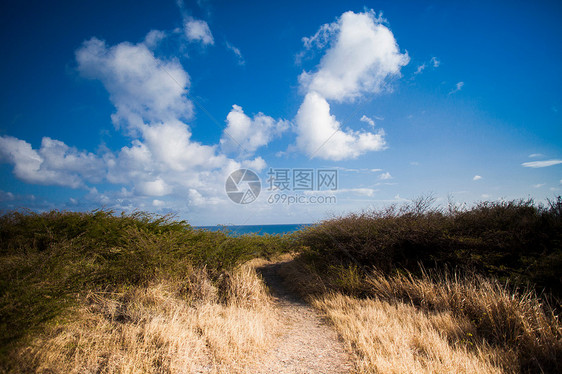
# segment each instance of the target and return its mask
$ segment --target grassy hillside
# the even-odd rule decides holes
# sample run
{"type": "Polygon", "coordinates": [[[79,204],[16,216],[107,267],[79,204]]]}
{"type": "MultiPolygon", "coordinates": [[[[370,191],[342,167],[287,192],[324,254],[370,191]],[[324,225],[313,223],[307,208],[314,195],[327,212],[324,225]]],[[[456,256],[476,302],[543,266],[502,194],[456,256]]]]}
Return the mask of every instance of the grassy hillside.
{"type": "Polygon", "coordinates": [[[357,372],[414,373],[480,372],[485,373],[556,373],[562,371],[562,326],[558,317],[562,287],[562,199],[558,198],[547,206],[538,206],[529,201],[483,203],[471,209],[433,210],[429,199],[421,199],[409,205],[331,219],[288,236],[248,235],[231,237],[224,233],[196,230],[184,221],[141,213],[117,215],[109,211],[78,213],[55,211],[43,214],[13,212],[0,217],[0,372],[179,372],[183,371],[244,372],[250,363],[270,348],[282,327],[256,266],[284,252],[297,254],[282,270],[287,282],[327,316],[354,356],[357,372]]]}
{"type": "MultiPolygon", "coordinates": [[[[7,366],[3,370],[18,368],[22,361],[18,348],[31,344],[33,337],[51,327],[62,323],[70,312],[85,315],[93,313],[88,306],[102,310],[108,305],[130,305],[130,298],[137,298],[164,284],[176,290],[171,293],[174,299],[191,299],[200,294],[199,299],[225,306],[239,296],[233,296],[230,288],[232,275],[240,264],[257,257],[265,258],[288,250],[290,242],[274,236],[241,236],[233,239],[224,233],[195,230],[186,222],[140,213],[129,215],[116,215],[109,211],[96,211],[89,213],[53,212],[42,214],[14,212],[0,217],[0,362],[7,366]],[[90,305],[93,296],[97,301],[94,306],[90,305]]],[[[105,311],[96,314],[108,315],[105,311]]]]}

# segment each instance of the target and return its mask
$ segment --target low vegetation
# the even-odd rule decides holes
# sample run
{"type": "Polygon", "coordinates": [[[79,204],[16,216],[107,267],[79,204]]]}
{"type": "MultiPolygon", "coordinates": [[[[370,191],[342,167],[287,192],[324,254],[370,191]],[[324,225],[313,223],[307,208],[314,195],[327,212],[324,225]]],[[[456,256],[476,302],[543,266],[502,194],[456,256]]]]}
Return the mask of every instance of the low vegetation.
{"type": "Polygon", "coordinates": [[[118,216],[108,211],[77,213],[52,211],[48,213],[11,213],[0,218],[0,371],[28,372],[121,372],[172,371],[178,365],[207,365],[212,368],[228,367],[235,372],[234,358],[238,354],[263,349],[271,335],[266,328],[274,326],[274,318],[261,282],[251,267],[241,265],[255,258],[266,258],[288,250],[290,242],[275,236],[242,236],[233,238],[224,233],[195,230],[185,222],[139,213],[118,216]]]}
{"type": "Polygon", "coordinates": [[[560,262],[562,258],[562,202],[560,198],[547,207],[535,206],[530,201],[519,202],[483,203],[470,210],[451,209],[445,212],[430,208],[430,199],[421,199],[407,206],[331,219],[302,232],[299,238],[305,248],[298,259],[283,270],[299,291],[326,314],[356,356],[357,364],[364,372],[389,372],[404,373],[435,372],[439,373],[458,372],[559,373],[562,369],[562,326],[558,318],[561,283],[560,262]]]}
{"type": "Polygon", "coordinates": [[[541,207],[530,201],[483,203],[469,209],[433,209],[431,199],[423,198],[408,205],[330,219],[296,233],[284,236],[256,235],[231,236],[227,233],[198,230],[183,221],[140,213],[117,215],[109,211],[78,213],[53,211],[47,213],[13,212],[0,217],[0,371],[57,373],[78,372],[243,372],[274,344],[276,334],[284,329],[256,268],[282,253],[294,253],[295,258],[281,269],[287,283],[329,319],[353,356],[358,372],[411,373],[557,373],[562,371],[562,326],[559,320],[562,290],[562,198],[541,207]]]}

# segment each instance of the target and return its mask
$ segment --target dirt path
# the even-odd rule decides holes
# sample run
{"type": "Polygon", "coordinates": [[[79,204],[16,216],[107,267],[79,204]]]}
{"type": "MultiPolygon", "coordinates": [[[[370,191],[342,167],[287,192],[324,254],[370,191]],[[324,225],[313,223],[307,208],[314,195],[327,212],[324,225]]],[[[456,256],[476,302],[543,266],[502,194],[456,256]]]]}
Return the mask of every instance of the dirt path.
{"type": "Polygon", "coordinates": [[[286,287],[278,271],[282,263],[276,263],[264,267],[259,270],[271,292],[279,309],[284,327],[283,335],[278,338],[277,346],[266,356],[257,369],[256,373],[332,373],[336,374],[354,372],[349,356],[338,339],[337,335],[322,319],[316,311],[293,293],[286,287]]]}

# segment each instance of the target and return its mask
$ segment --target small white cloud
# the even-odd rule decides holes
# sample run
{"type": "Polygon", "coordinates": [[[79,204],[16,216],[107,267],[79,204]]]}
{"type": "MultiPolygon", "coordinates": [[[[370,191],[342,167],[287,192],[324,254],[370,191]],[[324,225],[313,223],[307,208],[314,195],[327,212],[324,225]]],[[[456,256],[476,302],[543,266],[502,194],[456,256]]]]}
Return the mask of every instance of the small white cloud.
{"type": "Polygon", "coordinates": [[[371,172],[379,172],[383,170],[383,169],[376,168],[374,169],[370,169],[371,172]]]}
{"type": "Polygon", "coordinates": [[[545,155],[540,153],[535,153],[531,154],[527,157],[532,158],[540,158],[545,157],[545,155]]]}
{"type": "Polygon", "coordinates": [[[411,163],[410,161],[410,165],[415,166],[419,166],[420,164],[420,163],[416,161],[412,161],[411,163]]]}
{"type": "Polygon", "coordinates": [[[233,52],[237,58],[238,62],[239,65],[243,65],[245,64],[245,60],[240,50],[239,49],[228,42],[225,43],[226,48],[233,52]]]}
{"type": "Polygon", "coordinates": [[[430,62],[433,66],[435,68],[439,67],[441,62],[436,57],[432,57],[430,61],[430,62]]]}
{"type": "Polygon", "coordinates": [[[536,184],[532,186],[535,188],[540,188],[546,185],[544,184],[546,183],[539,183],[541,184],[536,184]]]}
{"type": "Polygon", "coordinates": [[[191,17],[188,17],[185,22],[184,27],[185,34],[189,41],[195,42],[196,41],[200,42],[204,45],[214,45],[214,40],[207,22],[200,20],[195,19],[191,17]]]}
{"type": "Polygon", "coordinates": [[[562,164],[562,160],[556,159],[550,159],[552,160],[537,161],[527,162],[520,164],[524,167],[536,168],[540,168],[552,166],[559,164],[562,164]]]}
{"type": "Polygon", "coordinates": [[[365,122],[372,126],[373,128],[375,125],[375,121],[369,117],[368,117],[365,115],[363,115],[360,119],[360,121],[365,122]]]}
{"type": "Polygon", "coordinates": [[[281,134],[289,128],[289,122],[284,120],[276,120],[260,112],[252,118],[246,115],[241,107],[237,105],[233,105],[232,109],[227,116],[227,126],[223,133],[220,142],[221,146],[225,152],[232,152],[237,151],[242,154],[252,154],[259,148],[268,144],[275,137],[281,134]]]}
{"type": "Polygon", "coordinates": [[[414,75],[417,75],[421,73],[426,68],[426,64],[424,62],[423,64],[418,66],[416,72],[415,70],[414,75]]]}
{"type": "Polygon", "coordinates": [[[379,179],[382,180],[388,180],[393,179],[392,175],[388,172],[386,172],[379,175],[379,179]]]}
{"type": "Polygon", "coordinates": [[[155,207],[163,207],[165,204],[165,202],[161,200],[155,199],[152,201],[152,205],[155,207]]]}
{"type": "Polygon", "coordinates": [[[454,89],[449,92],[449,95],[453,94],[461,90],[464,85],[464,82],[461,81],[456,84],[454,89]]]}
{"type": "Polygon", "coordinates": [[[170,193],[170,188],[162,178],[157,178],[156,180],[139,183],[138,186],[139,192],[144,195],[151,196],[164,196],[170,193]]]}
{"type": "Polygon", "coordinates": [[[11,201],[15,199],[15,195],[13,193],[0,190],[0,201],[11,201]]]}
{"type": "Polygon", "coordinates": [[[166,37],[166,33],[164,31],[158,30],[151,30],[146,36],[144,42],[143,42],[148,48],[153,49],[158,46],[159,43],[166,37]]]}
{"type": "Polygon", "coordinates": [[[491,195],[487,194],[482,194],[481,197],[485,199],[487,199],[491,197],[491,195]]]}
{"type": "Polygon", "coordinates": [[[477,181],[482,179],[483,177],[479,175],[475,175],[473,178],[473,181],[477,181]]]}

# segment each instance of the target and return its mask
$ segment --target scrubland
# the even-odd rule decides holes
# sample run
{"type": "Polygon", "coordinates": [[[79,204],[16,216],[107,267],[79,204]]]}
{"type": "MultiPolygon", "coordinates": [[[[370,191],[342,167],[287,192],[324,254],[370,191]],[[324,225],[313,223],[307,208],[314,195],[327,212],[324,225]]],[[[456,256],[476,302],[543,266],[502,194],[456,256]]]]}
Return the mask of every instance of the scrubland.
{"type": "Polygon", "coordinates": [[[530,201],[483,203],[469,209],[433,208],[430,199],[422,198],[410,204],[333,218],[288,236],[230,236],[225,233],[196,230],[186,222],[142,213],[118,215],[108,211],[78,213],[53,211],[48,213],[12,212],[0,217],[0,371],[19,373],[34,372],[53,373],[246,372],[275,345],[276,338],[283,330],[276,307],[257,269],[282,254],[292,253],[292,259],[280,269],[288,285],[325,316],[352,357],[357,373],[557,373],[562,371],[562,327],[559,320],[562,287],[562,200],[558,198],[541,207],[530,201]]]}

